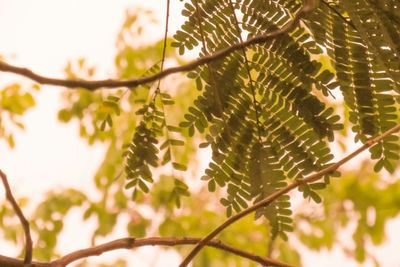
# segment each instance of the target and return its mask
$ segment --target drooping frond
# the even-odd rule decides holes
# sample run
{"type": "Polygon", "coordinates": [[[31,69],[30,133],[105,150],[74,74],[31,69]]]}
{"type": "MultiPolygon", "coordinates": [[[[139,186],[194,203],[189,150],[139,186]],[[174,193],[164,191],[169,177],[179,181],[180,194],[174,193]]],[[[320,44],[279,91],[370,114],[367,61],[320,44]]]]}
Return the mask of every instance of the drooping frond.
{"type": "MultiPolygon", "coordinates": [[[[158,87],[154,94],[151,98],[148,104],[144,104],[136,113],[141,119],[136,127],[132,140],[126,146],[126,151],[124,152],[125,160],[125,171],[127,179],[126,189],[133,188],[133,200],[137,197],[138,192],[149,193],[149,185],[154,182],[152,169],[156,168],[171,162],[173,167],[178,170],[186,170],[186,166],[177,162],[173,162],[172,151],[172,147],[185,145],[183,141],[170,136],[170,132],[181,132],[180,128],[167,124],[166,115],[164,110],[164,106],[174,104],[174,102],[168,93],[163,93],[158,87]],[[162,152],[163,156],[158,155],[162,152]]],[[[184,182],[175,178],[175,187],[172,193],[176,204],[180,206],[180,196],[188,196],[187,186],[184,182]]],[[[150,90],[150,86],[146,89],[150,90]]],[[[157,67],[152,67],[157,70],[157,67]]]]}
{"type": "MultiPolygon", "coordinates": [[[[370,136],[378,136],[394,126],[398,118],[394,95],[399,92],[400,73],[399,52],[399,24],[396,18],[400,14],[399,3],[395,1],[341,1],[321,2],[320,6],[308,19],[306,23],[312,32],[316,42],[327,48],[327,52],[332,60],[338,82],[346,104],[350,110],[350,120],[353,124],[352,130],[356,133],[356,139],[365,142],[370,136]]],[[[389,171],[393,171],[393,160],[398,160],[399,147],[396,143],[399,139],[395,136],[390,136],[370,149],[372,159],[379,159],[375,167],[377,171],[384,167],[389,171]]]]}
{"type": "MultiPolygon", "coordinates": [[[[214,191],[216,185],[226,188],[228,196],[220,200],[226,206],[228,216],[234,211],[247,207],[249,201],[257,202],[286,185],[286,177],[297,178],[321,169],[333,158],[327,145],[327,139],[333,140],[333,130],[342,128],[337,122],[340,118],[333,114],[333,109],[327,107],[317,95],[329,95],[331,88],[335,87],[334,74],[321,69],[322,64],[312,59],[317,57],[323,51],[312,39],[306,28],[301,27],[293,30],[290,34],[249,49],[238,51],[225,58],[202,67],[187,76],[196,79],[197,88],[202,91],[202,95],[197,99],[182,125],[188,127],[192,133],[195,126],[201,133],[209,124],[209,132],[206,136],[206,142],[200,146],[211,145],[213,162],[211,162],[203,179],[208,181],[210,191],[214,191]]],[[[293,3],[269,1],[200,1],[194,0],[186,3],[183,13],[188,19],[175,36],[176,42],[172,44],[182,53],[187,49],[200,46],[204,55],[218,50],[251,36],[269,32],[285,25],[290,21],[288,7],[295,9],[301,5],[293,3]]],[[[279,201],[257,213],[257,217],[263,215],[270,220],[274,236],[279,234],[285,237],[284,231],[290,230],[290,199],[284,195],[279,201]]],[[[319,201],[318,195],[308,186],[304,186],[302,190],[305,196],[319,201]]]]}
{"type": "MultiPolygon", "coordinates": [[[[188,77],[194,80],[200,93],[189,109],[179,127],[188,129],[189,136],[193,136],[196,130],[205,135],[205,141],[199,147],[211,146],[212,159],[202,179],[207,181],[209,190],[215,192],[217,185],[226,191],[226,196],[221,199],[228,216],[245,208],[251,203],[258,202],[286,186],[289,179],[297,179],[326,168],[333,158],[327,142],[334,140],[334,132],[342,128],[340,117],[329,104],[334,95],[333,90],[339,89],[349,113],[349,120],[356,139],[365,143],[369,138],[377,136],[393,127],[398,119],[397,97],[400,86],[400,5],[397,1],[371,0],[320,0],[316,9],[294,29],[284,35],[269,39],[264,43],[240,49],[223,58],[209,62],[188,73],[188,77]],[[323,63],[328,57],[333,68],[323,63]]],[[[287,26],[304,3],[298,0],[186,0],[182,14],[187,18],[180,30],[175,33],[173,45],[181,54],[198,47],[201,56],[209,55],[254,36],[268,33],[287,26]]],[[[146,166],[159,164],[158,148],[166,150],[162,162],[170,161],[167,142],[157,147],[153,138],[161,137],[162,133],[155,133],[161,129],[167,127],[163,112],[151,103],[143,114],[144,122],[140,124],[128,152],[128,175],[135,176],[130,186],[140,186],[139,181],[148,179],[146,166]],[[152,155],[151,159],[137,156],[136,139],[146,143],[139,146],[148,148],[152,155]],[[156,121],[145,121],[151,117],[156,121]]],[[[264,216],[271,222],[273,237],[279,235],[285,238],[285,231],[291,231],[290,204],[288,195],[283,195],[278,201],[257,212],[255,217],[264,216]]],[[[377,171],[383,167],[390,171],[394,171],[393,162],[399,158],[400,147],[396,136],[388,136],[370,148],[371,157],[378,160],[375,166],[377,171]]],[[[305,184],[298,187],[304,196],[318,202],[322,200],[314,190],[325,188],[332,173],[326,175],[323,183],[305,184]]]]}

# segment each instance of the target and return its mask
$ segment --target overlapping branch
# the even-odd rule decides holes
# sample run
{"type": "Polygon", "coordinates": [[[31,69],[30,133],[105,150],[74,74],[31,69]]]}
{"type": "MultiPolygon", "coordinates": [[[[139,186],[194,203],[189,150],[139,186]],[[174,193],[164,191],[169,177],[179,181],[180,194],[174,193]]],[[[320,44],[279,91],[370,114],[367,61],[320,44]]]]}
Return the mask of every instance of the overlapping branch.
{"type": "MultiPolygon", "coordinates": [[[[12,194],[6,175],[0,170],[0,177],[3,183],[5,190],[7,199],[11,204],[21,223],[25,234],[25,256],[24,260],[0,255],[0,266],[16,267],[29,266],[33,265],[37,267],[52,267],[65,266],[75,261],[92,256],[97,256],[107,252],[119,249],[132,249],[138,247],[151,245],[152,246],[159,245],[166,246],[189,245],[197,244],[201,240],[200,238],[182,237],[173,237],[165,238],[161,237],[139,238],[130,238],[132,237],[118,239],[93,247],[75,251],[51,262],[32,262],[32,242],[29,224],[12,194]]],[[[215,239],[210,239],[205,245],[229,252],[242,257],[259,263],[265,265],[283,267],[291,267],[293,266],[283,263],[239,249],[229,245],[225,244],[219,240],[215,239]]]]}
{"type": "MultiPolygon", "coordinates": [[[[19,206],[15,200],[12,194],[6,175],[0,170],[0,175],[5,189],[7,201],[9,200],[23,227],[25,235],[25,256],[24,260],[0,255],[0,266],[16,267],[29,266],[32,264],[37,267],[51,267],[66,266],[75,261],[92,256],[97,256],[107,252],[119,249],[132,249],[138,247],[151,245],[152,246],[159,245],[166,246],[189,245],[197,244],[201,240],[200,238],[182,237],[175,237],[165,238],[161,237],[139,238],[124,238],[118,239],[93,247],[75,251],[51,262],[32,262],[32,241],[30,233],[29,223],[24,216],[19,206]]],[[[242,257],[259,263],[265,265],[283,267],[292,267],[290,265],[248,252],[223,243],[219,240],[215,239],[210,239],[205,245],[229,252],[242,257]]]]}
{"type": "MultiPolygon", "coordinates": [[[[179,237],[150,237],[148,238],[124,238],[118,239],[93,247],[75,251],[51,262],[31,262],[36,267],[53,267],[66,266],[71,263],[78,260],[92,256],[98,256],[106,252],[121,249],[131,249],[144,246],[153,246],[157,245],[164,246],[171,246],[197,244],[201,238],[179,237]]],[[[212,239],[205,245],[212,247],[231,253],[261,264],[264,265],[282,267],[293,267],[293,266],[270,259],[262,256],[256,255],[246,251],[238,249],[232,246],[226,244],[216,239],[212,239]]],[[[21,260],[0,255],[0,266],[19,267],[24,266],[24,262],[21,260]]]]}
{"type": "Polygon", "coordinates": [[[278,191],[252,206],[240,212],[233,216],[228,219],[209,234],[201,240],[184,260],[180,265],[180,267],[187,266],[190,262],[198,253],[204,246],[208,241],[212,239],[223,230],[229,226],[243,217],[253,212],[262,207],[268,206],[270,204],[278,198],[301,185],[319,180],[325,175],[335,172],[338,168],[364,151],[373,145],[379,142],[384,138],[400,130],[400,124],[399,124],[377,137],[368,141],[362,146],[339,161],[324,169],[316,173],[310,175],[301,179],[297,179],[293,182],[284,188],[278,191]]]}
{"type": "Polygon", "coordinates": [[[127,80],[116,80],[112,79],[100,80],[78,80],[53,78],[40,75],[27,68],[14,66],[4,62],[5,61],[0,61],[0,71],[14,73],[28,78],[40,84],[45,85],[61,86],[69,88],[83,88],[92,91],[102,88],[108,88],[127,87],[131,89],[144,84],[155,81],[172,74],[193,70],[200,66],[217,60],[227,56],[236,51],[257,44],[261,44],[273,39],[277,38],[288,33],[298,26],[301,19],[313,11],[316,0],[308,0],[306,4],[299,10],[291,22],[281,29],[265,34],[252,37],[243,42],[236,43],[212,54],[203,56],[187,64],[175,67],[168,68],[153,75],[127,80]]]}

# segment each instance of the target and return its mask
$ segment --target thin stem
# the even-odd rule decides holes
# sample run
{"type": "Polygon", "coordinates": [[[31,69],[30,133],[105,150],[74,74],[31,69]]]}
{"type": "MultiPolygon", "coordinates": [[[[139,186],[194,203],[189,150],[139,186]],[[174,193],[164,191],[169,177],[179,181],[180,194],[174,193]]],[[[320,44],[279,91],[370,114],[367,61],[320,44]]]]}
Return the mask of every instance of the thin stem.
{"type": "Polygon", "coordinates": [[[7,179],[7,177],[0,169],[0,176],[2,180],[5,190],[7,199],[11,204],[21,223],[24,231],[25,237],[25,253],[24,264],[31,264],[32,260],[32,241],[30,231],[29,223],[24,216],[21,209],[20,208],[13,196],[7,179]]]}
{"type": "MultiPolygon", "coordinates": [[[[166,115],[165,108],[164,104],[162,100],[161,91],[160,87],[161,79],[159,79],[153,100],[154,101],[156,101],[156,98],[158,94],[160,98],[160,103],[162,110],[163,115],[164,123],[163,127],[165,127],[166,138],[168,143],[168,147],[167,152],[164,153],[170,153],[170,158],[173,159],[172,146],[170,142],[168,141],[170,140],[168,127],[166,115]]],[[[167,36],[168,32],[169,22],[170,2],[170,0],[167,0],[167,6],[166,15],[165,28],[164,39],[162,55],[161,65],[160,70],[163,72],[166,53],[167,36]]],[[[174,172],[174,168],[172,168],[172,176],[175,177],[174,172]]]]}
{"type": "MultiPolygon", "coordinates": [[[[165,62],[166,48],[167,39],[169,23],[169,18],[170,4],[170,0],[167,0],[167,1],[166,20],[164,36],[164,40],[163,47],[161,64],[160,71],[163,71],[164,63],[165,62]]],[[[159,79],[156,91],[160,92],[160,85],[161,79],[159,79]]]]}

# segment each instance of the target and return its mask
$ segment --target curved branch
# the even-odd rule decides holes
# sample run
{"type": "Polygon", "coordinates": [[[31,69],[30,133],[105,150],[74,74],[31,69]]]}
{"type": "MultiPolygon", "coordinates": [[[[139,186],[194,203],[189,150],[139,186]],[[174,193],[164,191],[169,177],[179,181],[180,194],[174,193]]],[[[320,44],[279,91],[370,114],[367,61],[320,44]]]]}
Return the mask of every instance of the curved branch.
{"type": "Polygon", "coordinates": [[[259,35],[250,38],[243,42],[236,43],[212,54],[203,56],[185,65],[168,68],[153,75],[127,80],[115,80],[111,79],[101,80],[80,80],[62,79],[46,77],[38,74],[27,68],[14,66],[4,62],[5,61],[0,61],[0,71],[5,72],[10,72],[24,76],[40,84],[47,85],[61,86],[69,88],[83,88],[92,91],[102,88],[110,88],[125,87],[134,88],[141,85],[158,80],[171,74],[193,70],[199,66],[218,60],[232,53],[237,50],[242,49],[257,44],[261,44],[273,39],[277,38],[288,33],[292,30],[297,27],[301,19],[313,11],[316,0],[308,0],[306,5],[301,8],[290,23],[280,29],[267,34],[259,35]]]}
{"type": "MultiPolygon", "coordinates": [[[[200,238],[182,237],[160,237],[138,238],[130,238],[128,237],[114,240],[94,247],[75,251],[49,263],[43,262],[31,262],[38,267],[54,267],[65,266],[75,261],[92,256],[97,256],[109,251],[120,249],[131,249],[136,247],[161,245],[164,246],[190,245],[198,243],[201,239],[200,238]]],[[[225,244],[219,240],[215,239],[211,239],[206,245],[212,247],[223,250],[264,265],[282,267],[293,267],[293,266],[270,259],[269,258],[253,254],[244,250],[241,250],[232,246],[225,244]]],[[[22,260],[0,255],[0,266],[21,267],[25,265],[22,260]]]]}
{"type": "Polygon", "coordinates": [[[32,241],[30,231],[29,223],[24,216],[19,206],[15,200],[12,194],[9,184],[7,180],[7,176],[0,170],[0,176],[2,180],[5,190],[7,199],[11,204],[21,223],[24,231],[25,237],[25,253],[24,264],[31,264],[32,258],[32,241]]]}
{"type": "Polygon", "coordinates": [[[208,242],[212,239],[223,230],[229,226],[243,217],[253,212],[262,207],[267,206],[281,196],[287,193],[293,189],[303,184],[309,183],[318,180],[327,174],[333,173],[342,165],[373,145],[380,141],[384,138],[400,130],[400,124],[399,124],[377,137],[368,141],[362,146],[356,150],[334,164],[318,172],[305,177],[300,179],[297,179],[293,182],[287,186],[269,196],[261,201],[250,207],[240,212],[233,216],[228,219],[209,234],[201,240],[184,260],[180,265],[180,267],[186,266],[204,246],[208,242]]]}
{"type": "MultiPolygon", "coordinates": [[[[149,238],[122,238],[94,247],[76,251],[64,256],[57,260],[52,262],[55,266],[64,266],[74,261],[91,256],[96,256],[108,251],[119,249],[131,249],[137,247],[152,245],[151,246],[157,245],[170,246],[197,244],[201,240],[200,238],[180,237],[173,237],[169,238],[159,237],[151,237],[149,238]]],[[[264,265],[281,266],[291,266],[283,263],[244,251],[223,243],[219,240],[213,239],[206,243],[208,246],[223,250],[259,263],[264,265]]]]}

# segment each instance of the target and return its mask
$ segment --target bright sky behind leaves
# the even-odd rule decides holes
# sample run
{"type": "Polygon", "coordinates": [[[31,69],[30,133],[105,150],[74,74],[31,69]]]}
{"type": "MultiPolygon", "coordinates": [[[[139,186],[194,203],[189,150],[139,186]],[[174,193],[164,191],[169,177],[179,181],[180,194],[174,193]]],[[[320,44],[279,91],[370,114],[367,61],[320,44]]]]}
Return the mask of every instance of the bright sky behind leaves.
{"type": "MultiPolygon", "coordinates": [[[[63,77],[63,70],[67,62],[83,57],[91,64],[98,67],[98,78],[107,78],[113,75],[116,36],[124,20],[126,7],[132,8],[135,4],[153,9],[160,23],[146,38],[147,43],[162,38],[163,32],[166,1],[156,0],[33,0],[0,0],[0,53],[9,63],[30,68],[40,74],[57,77],[63,77]]],[[[4,142],[0,141],[0,167],[8,176],[15,196],[35,196],[34,201],[41,200],[40,195],[45,191],[63,186],[82,187],[93,191],[92,178],[104,155],[104,146],[99,144],[89,147],[84,140],[79,139],[77,123],[62,124],[57,121],[57,113],[60,103],[59,93],[61,88],[45,86],[36,99],[38,107],[27,113],[24,120],[27,131],[16,133],[16,148],[10,151],[4,142]]],[[[91,222],[81,226],[79,232],[74,231],[73,226],[79,223],[80,213],[74,213],[65,229],[70,234],[61,236],[59,240],[60,249],[66,252],[89,246],[91,222]]],[[[136,254],[129,252],[130,258],[135,258],[136,266],[168,266],[164,260],[169,257],[171,266],[177,265],[176,253],[163,254],[156,257],[154,247],[138,249],[136,254]]],[[[304,262],[307,266],[337,266],[341,262],[347,266],[355,266],[355,262],[347,260],[338,248],[331,253],[321,253],[318,258],[313,254],[302,250],[304,262]]],[[[389,243],[376,251],[380,260],[387,266],[395,266],[388,255],[395,255],[400,243],[391,239],[389,243]]],[[[181,1],[171,0],[170,34],[179,27],[181,21],[180,10],[181,1]]],[[[28,80],[18,76],[0,73],[0,87],[13,82],[31,84],[28,80]]],[[[10,255],[18,252],[0,240],[0,253],[10,255]]],[[[102,256],[98,258],[98,262],[104,262],[106,258],[111,261],[121,252],[113,252],[109,257],[102,256]]],[[[389,222],[388,232],[393,231],[395,224],[389,222]]],[[[4,200],[3,188],[0,188],[0,201],[4,200]]],[[[124,233],[116,233],[121,237],[124,233]]],[[[364,266],[372,266],[371,263],[364,266]]]]}

